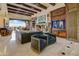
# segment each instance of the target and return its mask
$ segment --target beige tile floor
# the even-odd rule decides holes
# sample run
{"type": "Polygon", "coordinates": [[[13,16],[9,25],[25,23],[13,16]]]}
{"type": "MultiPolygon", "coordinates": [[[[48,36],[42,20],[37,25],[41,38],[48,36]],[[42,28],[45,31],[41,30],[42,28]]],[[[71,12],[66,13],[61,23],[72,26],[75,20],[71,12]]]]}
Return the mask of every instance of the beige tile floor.
{"type": "Polygon", "coordinates": [[[56,43],[48,46],[39,54],[34,52],[31,48],[30,45],[31,43],[30,42],[22,45],[21,43],[20,45],[20,41],[16,40],[15,36],[15,32],[13,32],[11,36],[3,37],[0,36],[0,55],[7,56],[64,56],[60,53],[63,52],[67,53],[66,54],[66,56],[73,56],[71,55],[76,56],[78,56],[79,54],[79,43],[75,42],[72,42],[72,44],[69,43],[72,41],[65,40],[67,39],[57,37],[57,39],[56,43]],[[70,46],[70,48],[67,48],[67,46],[70,46]]]}

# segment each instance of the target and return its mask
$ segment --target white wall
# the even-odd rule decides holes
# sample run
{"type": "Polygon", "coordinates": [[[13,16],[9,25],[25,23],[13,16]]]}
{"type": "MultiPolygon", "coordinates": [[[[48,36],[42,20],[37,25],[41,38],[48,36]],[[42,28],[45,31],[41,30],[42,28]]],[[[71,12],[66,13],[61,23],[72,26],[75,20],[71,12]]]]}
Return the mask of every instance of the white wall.
{"type": "Polygon", "coordinates": [[[3,27],[4,25],[4,18],[6,23],[8,19],[8,18],[7,5],[4,3],[0,3],[0,27],[3,27]]]}

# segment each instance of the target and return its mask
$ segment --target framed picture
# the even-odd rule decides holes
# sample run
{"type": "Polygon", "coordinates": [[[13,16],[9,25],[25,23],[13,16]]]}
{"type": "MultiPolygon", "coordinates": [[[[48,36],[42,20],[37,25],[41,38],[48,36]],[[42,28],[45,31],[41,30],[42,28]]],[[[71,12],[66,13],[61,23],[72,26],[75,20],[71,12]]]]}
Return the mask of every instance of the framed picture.
{"type": "Polygon", "coordinates": [[[48,17],[46,15],[42,15],[42,16],[37,17],[37,24],[44,24],[48,21],[47,20],[46,18],[48,17]]]}

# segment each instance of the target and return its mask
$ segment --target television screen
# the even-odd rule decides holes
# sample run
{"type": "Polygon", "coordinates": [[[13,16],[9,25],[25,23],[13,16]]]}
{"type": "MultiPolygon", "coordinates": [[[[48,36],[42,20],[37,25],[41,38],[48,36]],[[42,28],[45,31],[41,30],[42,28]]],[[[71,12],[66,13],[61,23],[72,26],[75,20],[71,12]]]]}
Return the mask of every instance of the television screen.
{"type": "Polygon", "coordinates": [[[52,28],[58,28],[59,22],[60,21],[54,20],[52,22],[52,28]]]}
{"type": "Polygon", "coordinates": [[[22,20],[9,20],[9,27],[26,27],[26,22],[22,20]]]}
{"type": "Polygon", "coordinates": [[[65,29],[65,20],[60,20],[59,23],[59,28],[61,29],[65,29]]]}
{"type": "Polygon", "coordinates": [[[52,28],[64,29],[65,29],[65,20],[53,20],[52,23],[51,27],[52,25],[52,28]]]}

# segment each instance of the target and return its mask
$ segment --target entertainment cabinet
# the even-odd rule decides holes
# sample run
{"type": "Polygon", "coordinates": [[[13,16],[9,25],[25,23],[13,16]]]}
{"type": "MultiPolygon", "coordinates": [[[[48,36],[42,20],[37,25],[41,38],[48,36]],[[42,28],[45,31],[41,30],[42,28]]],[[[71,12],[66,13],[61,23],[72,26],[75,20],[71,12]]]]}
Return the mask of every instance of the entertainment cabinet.
{"type": "Polygon", "coordinates": [[[65,7],[62,7],[53,11],[51,11],[51,30],[52,34],[55,34],[57,36],[66,38],[67,37],[66,26],[66,11],[65,7]]]}

